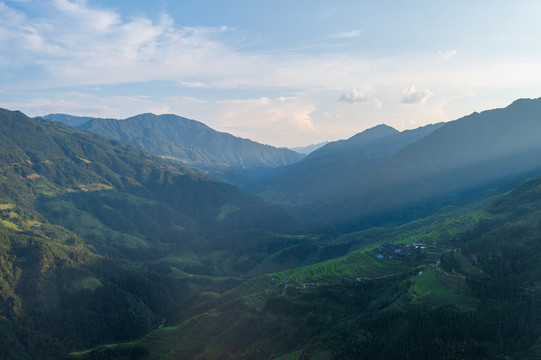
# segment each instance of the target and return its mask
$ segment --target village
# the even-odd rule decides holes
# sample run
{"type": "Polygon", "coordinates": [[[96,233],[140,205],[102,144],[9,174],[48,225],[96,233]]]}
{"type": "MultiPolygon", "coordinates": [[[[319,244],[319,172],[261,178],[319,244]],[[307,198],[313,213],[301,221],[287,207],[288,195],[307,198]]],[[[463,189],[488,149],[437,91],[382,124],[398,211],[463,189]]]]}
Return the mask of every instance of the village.
{"type": "Polygon", "coordinates": [[[390,259],[420,255],[423,254],[424,247],[419,244],[398,244],[387,243],[377,246],[376,250],[377,252],[376,257],[379,259],[390,259]]]}

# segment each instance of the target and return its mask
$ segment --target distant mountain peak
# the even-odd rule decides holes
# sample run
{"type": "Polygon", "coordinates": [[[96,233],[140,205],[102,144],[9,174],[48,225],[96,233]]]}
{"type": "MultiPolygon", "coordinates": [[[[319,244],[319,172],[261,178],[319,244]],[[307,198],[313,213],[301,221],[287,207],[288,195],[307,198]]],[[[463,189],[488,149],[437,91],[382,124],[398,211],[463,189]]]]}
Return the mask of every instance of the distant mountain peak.
{"type": "Polygon", "coordinates": [[[528,98],[521,98],[512,102],[508,107],[524,104],[531,103],[539,103],[541,102],[541,98],[534,98],[536,99],[528,98]]]}
{"type": "Polygon", "coordinates": [[[355,135],[348,139],[348,141],[369,141],[374,140],[378,138],[386,136],[393,135],[399,132],[399,131],[385,124],[380,124],[370,128],[369,128],[355,135]]]}
{"type": "Polygon", "coordinates": [[[399,133],[399,131],[385,124],[380,124],[356,134],[348,139],[331,142],[323,146],[309,154],[308,157],[312,158],[316,157],[325,156],[330,153],[340,150],[343,151],[360,146],[362,146],[376,140],[399,133]]]}
{"type": "Polygon", "coordinates": [[[307,155],[316,150],[324,146],[329,143],[328,141],[324,141],[324,142],[313,144],[305,146],[291,148],[289,149],[299,153],[307,155]]]}

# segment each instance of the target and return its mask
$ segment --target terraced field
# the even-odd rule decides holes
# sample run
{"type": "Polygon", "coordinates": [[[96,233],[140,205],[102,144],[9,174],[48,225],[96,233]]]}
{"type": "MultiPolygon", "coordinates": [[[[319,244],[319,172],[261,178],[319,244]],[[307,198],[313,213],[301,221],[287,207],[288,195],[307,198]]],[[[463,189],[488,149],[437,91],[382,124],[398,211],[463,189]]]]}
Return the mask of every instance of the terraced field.
{"type": "Polygon", "coordinates": [[[464,277],[460,275],[449,274],[434,266],[429,266],[424,269],[420,275],[409,278],[412,284],[408,292],[413,296],[412,303],[422,303],[430,305],[439,306],[446,304],[456,306],[465,310],[474,310],[477,304],[473,297],[469,294],[466,286],[464,277]]]}
{"type": "Polygon", "coordinates": [[[375,250],[371,248],[365,250],[359,251],[344,257],[296,269],[284,271],[273,275],[276,280],[280,282],[284,282],[288,280],[299,285],[310,283],[322,284],[320,283],[331,284],[346,281],[369,279],[375,279],[409,271],[417,267],[426,263],[428,261],[421,259],[377,259],[375,250]]]}
{"type": "MultiPolygon", "coordinates": [[[[378,228],[344,236],[340,240],[357,242],[361,248],[345,256],[315,264],[255,277],[220,295],[216,294],[206,298],[198,313],[177,325],[154,330],[136,342],[102,346],[101,349],[109,347],[120,351],[146,347],[151,353],[145,358],[156,360],[177,358],[176,352],[182,350],[182,356],[200,356],[204,358],[218,358],[218,347],[214,343],[216,338],[226,339],[239,328],[257,319],[269,299],[278,299],[284,296],[292,299],[304,293],[309,294],[315,290],[310,288],[330,286],[345,283],[368,281],[404,274],[403,282],[409,284],[409,291],[397,301],[429,305],[451,304],[466,310],[473,310],[477,304],[468,293],[463,276],[477,271],[469,259],[457,252],[453,253],[459,265],[458,273],[451,274],[439,268],[437,264],[443,254],[450,254],[454,241],[464,229],[468,229],[489,215],[479,208],[467,208],[463,210],[449,209],[440,214],[393,229],[378,228]],[[391,259],[378,259],[376,246],[385,242],[404,243],[423,243],[423,253],[391,259]]],[[[172,264],[198,262],[190,256],[171,256],[167,258],[172,264]]],[[[298,359],[302,354],[301,350],[280,357],[284,360],[298,359]]],[[[174,267],[180,277],[191,276],[174,267]]]]}
{"type": "Polygon", "coordinates": [[[377,244],[386,242],[397,243],[404,243],[423,242],[431,244],[451,244],[457,237],[459,233],[473,226],[483,219],[487,219],[491,216],[485,210],[486,205],[484,201],[470,206],[458,208],[456,207],[449,207],[441,210],[433,215],[426,218],[411,222],[395,228],[373,228],[359,232],[348,234],[341,237],[340,241],[348,241],[357,242],[360,249],[377,244]]]}
{"type": "Polygon", "coordinates": [[[13,209],[15,206],[14,204],[8,203],[3,203],[5,204],[0,204],[0,211],[5,210],[13,209]]]}

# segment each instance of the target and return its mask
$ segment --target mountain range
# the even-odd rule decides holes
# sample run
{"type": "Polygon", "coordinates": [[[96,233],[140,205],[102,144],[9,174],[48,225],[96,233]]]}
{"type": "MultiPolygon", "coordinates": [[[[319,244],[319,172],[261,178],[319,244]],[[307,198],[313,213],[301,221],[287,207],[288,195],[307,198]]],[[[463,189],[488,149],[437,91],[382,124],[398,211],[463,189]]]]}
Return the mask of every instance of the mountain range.
{"type": "Polygon", "coordinates": [[[154,156],[135,147],[44,119],[32,119],[19,112],[0,109],[0,332],[7,341],[1,344],[0,358],[58,358],[70,348],[77,348],[141,336],[160,319],[175,313],[196,287],[227,289],[240,280],[233,277],[214,282],[206,276],[218,272],[237,276],[250,270],[263,260],[262,253],[268,255],[301,242],[292,235],[286,242],[279,233],[306,231],[303,223],[279,206],[269,206],[256,196],[245,194],[232,186],[205,178],[180,163],[154,156]],[[186,254],[174,261],[177,274],[189,269],[190,273],[198,275],[188,287],[182,277],[171,278],[169,266],[164,264],[165,274],[153,261],[180,253],[186,254]],[[240,245],[231,242],[248,238],[243,232],[254,233],[255,229],[259,232],[251,247],[247,247],[248,239],[241,250],[233,250],[240,245]],[[280,239],[266,251],[264,245],[270,238],[280,239]],[[43,345],[52,353],[41,353],[43,345]],[[211,253],[212,260],[204,258],[211,253]]]}
{"type": "Polygon", "coordinates": [[[42,117],[55,121],[59,121],[82,130],[91,132],[136,146],[156,155],[173,159],[187,165],[201,170],[214,179],[231,182],[235,182],[243,171],[260,171],[290,164],[300,160],[305,156],[286,148],[277,148],[234,136],[230,134],[216,131],[202,123],[197,121],[170,114],[166,115],[142,114],[122,120],[81,117],[62,114],[50,114],[42,117]]]}
{"type": "Polygon", "coordinates": [[[506,183],[541,174],[541,120],[541,99],[521,99],[504,108],[475,113],[457,120],[401,132],[384,125],[369,129],[347,140],[330,143],[308,155],[305,159],[295,164],[282,168],[248,189],[271,202],[287,204],[297,214],[308,218],[328,221],[345,231],[381,225],[397,224],[427,215],[444,206],[463,203],[482,198],[506,183]]]}
{"type": "Polygon", "coordinates": [[[286,149],[279,149],[214,131],[202,123],[172,115],[143,114],[124,120],[82,118],[65,115],[49,115],[45,117],[71,124],[78,124],[77,128],[135,145],[159,156],[170,157],[201,170],[213,179],[232,183],[274,204],[286,205],[297,215],[307,220],[327,222],[345,232],[381,225],[395,225],[428,215],[443,206],[466,203],[489,195],[505,184],[538,174],[541,167],[537,138],[541,131],[537,116],[541,100],[521,99],[506,108],[474,113],[457,120],[400,132],[386,125],[380,125],[355,135],[348,139],[328,143],[304,156],[286,149]]]}
{"type": "Polygon", "coordinates": [[[323,142],[306,146],[300,147],[294,147],[290,149],[292,150],[299,153],[307,155],[325,145],[329,142],[328,141],[324,141],[326,142],[323,142]]]}
{"type": "Polygon", "coordinates": [[[157,329],[135,341],[105,345],[74,354],[78,359],[122,359],[130,355],[153,359],[201,358],[214,359],[455,359],[485,360],[511,357],[522,360],[538,358],[541,333],[539,318],[539,284],[541,247],[538,236],[541,224],[541,180],[537,178],[527,182],[505,195],[494,197],[467,207],[459,207],[442,211],[430,217],[394,228],[375,228],[347,235],[361,247],[340,257],[318,263],[255,277],[218,296],[200,298],[192,313],[183,313],[175,323],[164,329],[157,329]]]}
{"type": "MultiPolygon", "coordinates": [[[[168,116],[142,115],[134,129],[121,127],[133,120],[64,118],[72,125],[89,128],[95,121],[112,133],[108,137],[42,118],[32,119],[20,112],[0,109],[0,358],[5,359],[257,359],[535,359],[541,356],[540,288],[541,228],[541,99],[520,99],[505,108],[475,113],[454,121],[401,132],[381,124],[347,139],[326,144],[290,165],[246,168],[231,164],[244,179],[244,189],[210,179],[178,159],[154,155],[115,137],[134,138],[138,130],[149,144],[159,145],[156,126],[164,136],[168,116]]],[[[232,149],[231,161],[241,158],[232,149]]]]}

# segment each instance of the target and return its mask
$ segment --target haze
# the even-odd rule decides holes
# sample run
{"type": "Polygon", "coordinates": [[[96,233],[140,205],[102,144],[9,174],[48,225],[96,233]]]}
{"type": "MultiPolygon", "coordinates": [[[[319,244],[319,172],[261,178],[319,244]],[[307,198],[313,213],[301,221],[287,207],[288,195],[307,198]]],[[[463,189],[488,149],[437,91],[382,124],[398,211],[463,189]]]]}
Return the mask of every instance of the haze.
{"type": "Polygon", "coordinates": [[[399,130],[410,129],[426,124],[452,120],[478,110],[505,106],[518,98],[539,97],[541,72],[540,28],[538,24],[541,3],[534,1],[456,1],[445,4],[432,1],[355,1],[235,2],[141,1],[0,1],[0,107],[20,110],[31,116],[55,113],[100,117],[124,118],[141,113],[172,113],[199,120],[216,129],[271,145],[293,147],[345,138],[383,122],[399,130]]]}

